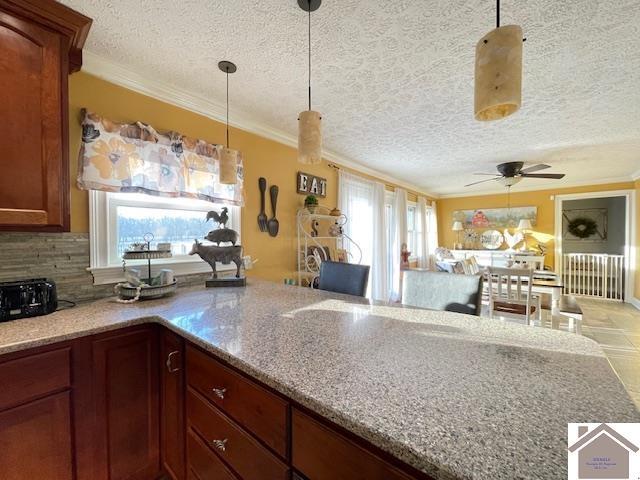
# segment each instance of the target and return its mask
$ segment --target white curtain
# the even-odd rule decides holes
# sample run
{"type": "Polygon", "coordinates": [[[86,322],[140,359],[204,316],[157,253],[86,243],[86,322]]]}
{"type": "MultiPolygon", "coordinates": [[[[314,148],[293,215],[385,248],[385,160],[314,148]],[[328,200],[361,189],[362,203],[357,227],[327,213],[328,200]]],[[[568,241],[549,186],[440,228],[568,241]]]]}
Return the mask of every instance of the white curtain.
{"type": "Polygon", "coordinates": [[[386,251],[388,247],[385,234],[387,227],[385,220],[384,209],[385,188],[383,184],[362,178],[340,170],[339,175],[339,188],[338,197],[340,210],[347,218],[347,222],[344,228],[344,233],[356,243],[357,247],[347,240],[344,246],[349,253],[348,261],[352,263],[360,263],[371,267],[367,297],[387,301],[388,296],[386,251]]]}
{"type": "Polygon", "coordinates": [[[435,200],[433,200],[428,208],[427,229],[426,237],[427,241],[427,251],[429,255],[430,268],[435,268],[435,251],[438,247],[438,233],[437,210],[437,205],[435,200]]]}
{"type": "Polygon", "coordinates": [[[401,298],[401,272],[400,268],[401,258],[400,254],[402,245],[407,243],[407,192],[403,189],[396,187],[393,205],[394,230],[393,241],[391,248],[392,255],[391,276],[392,285],[390,299],[393,301],[399,301],[401,298]]]}
{"type": "Polygon", "coordinates": [[[430,268],[431,265],[430,258],[428,236],[428,229],[430,212],[424,197],[418,197],[417,204],[417,219],[420,233],[418,236],[418,242],[416,255],[417,255],[419,268],[430,268]]]}
{"type": "Polygon", "coordinates": [[[386,232],[389,227],[386,222],[385,209],[385,198],[386,192],[384,184],[378,182],[374,182],[373,235],[373,250],[374,254],[371,266],[371,297],[378,300],[387,300],[389,297],[388,272],[388,265],[386,252],[388,251],[388,245],[386,232]]]}

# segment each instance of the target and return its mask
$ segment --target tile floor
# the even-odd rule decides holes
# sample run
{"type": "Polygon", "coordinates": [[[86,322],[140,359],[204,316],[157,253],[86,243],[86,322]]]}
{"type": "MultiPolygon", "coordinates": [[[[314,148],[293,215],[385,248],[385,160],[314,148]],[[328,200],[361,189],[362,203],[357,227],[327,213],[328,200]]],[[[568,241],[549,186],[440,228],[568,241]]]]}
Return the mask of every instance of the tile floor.
{"type": "Polygon", "coordinates": [[[625,386],[631,397],[640,410],[640,310],[629,304],[596,300],[595,299],[577,299],[583,311],[582,334],[595,340],[601,345],[613,368],[625,386]]]}

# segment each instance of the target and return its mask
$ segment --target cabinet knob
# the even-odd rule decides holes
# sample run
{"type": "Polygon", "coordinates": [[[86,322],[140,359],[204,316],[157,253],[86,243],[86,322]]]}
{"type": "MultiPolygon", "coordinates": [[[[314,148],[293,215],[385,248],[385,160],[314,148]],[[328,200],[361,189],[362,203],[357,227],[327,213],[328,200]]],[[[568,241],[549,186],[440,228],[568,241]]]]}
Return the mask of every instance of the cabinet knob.
{"type": "Polygon", "coordinates": [[[174,356],[179,354],[178,350],[170,352],[167,356],[166,365],[166,366],[169,373],[174,373],[180,370],[180,368],[178,367],[173,368],[173,358],[174,356]]]}
{"type": "Polygon", "coordinates": [[[224,399],[226,391],[226,388],[212,388],[212,391],[218,398],[223,399],[224,399]]]}
{"type": "Polygon", "coordinates": [[[226,439],[218,440],[220,439],[215,439],[210,442],[211,446],[223,452],[226,451],[226,445],[228,441],[227,437],[226,439]]]}

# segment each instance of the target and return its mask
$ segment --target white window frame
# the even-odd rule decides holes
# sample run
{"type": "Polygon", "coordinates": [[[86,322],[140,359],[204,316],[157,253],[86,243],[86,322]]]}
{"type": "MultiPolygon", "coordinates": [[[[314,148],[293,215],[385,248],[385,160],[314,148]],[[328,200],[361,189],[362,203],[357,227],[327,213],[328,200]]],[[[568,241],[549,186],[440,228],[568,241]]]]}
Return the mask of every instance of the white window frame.
{"type": "MultiPolygon", "coordinates": [[[[386,191],[385,196],[385,208],[391,208],[391,213],[389,217],[393,222],[393,215],[395,215],[395,212],[393,212],[393,207],[395,196],[395,192],[391,191],[386,191]]],[[[407,201],[407,212],[404,214],[408,216],[408,212],[409,208],[414,208],[414,225],[417,225],[418,213],[417,202],[407,201]]],[[[412,251],[408,261],[412,263],[419,261],[418,260],[417,252],[412,251]]],[[[419,231],[413,231],[413,235],[414,245],[417,245],[419,231]]],[[[392,238],[388,243],[388,248],[391,249],[393,241],[392,242],[392,238]]],[[[409,237],[409,231],[407,231],[407,237],[409,237]]],[[[391,236],[393,234],[389,233],[391,236]]],[[[415,248],[412,250],[416,250],[415,248]]]]}
{"type": "MultiPolygon", "coordinates": [[[[419,218],[417,202],[407,201],[407,217],[409,209],[413,209],[414,215],[414,229],[410,231],[407,227],[407,238],[412,237],[412,241],[413,247],[409,258],[409,262],[417,262],[418,258],[416,250],[420,240],[419,236],[422,234],[422,230],[418,230],[416,229],[419,225],[422,229],[422,226],[419,218]]],[[[407,223],[409,228],[408,221],[407,223]]]]}
{"type": "MultiPolygon", "coordinates": [[[[131,201],[112,197],[106,192],[91,190],[89,194],[89,213],[90,265],[88,269],[93,275],[95,285],[116,283],[124,280],[124,271],[121,263],[117,265],[109,262],[109,254],[112,247],[109,243],[110,237],[117,225],[116,210],[118,206],[142,206],[140,201],[131,201]]],[[[152,264],[152,275],[156,275],[161,269],[166,268],[173,270],[175,275],[185,275],[211,272],[211,267],[198,256],[193,256],[154,260],[152,264]]],[[[150,201],[144,201],[144,207],[177,209],[171,198],[148,196],[150,201]]],[[[230,220],[228,226],[241,235],[241,208],[236,206],[228,206],[230,220]]],[[[231,270],[235,270],[235,265],[226,265],[218,264],[216,268],[218,272],[231,270]]],[[[191,208],[187,205],[180,205],[180,209],[186,210],[203,211],[200,206],[191,208]]],[[[127,261],[127,266],[146,265],[146,261],[127,261]]],[[[212,205],[212,209],[217,208],[212,205]]]]}

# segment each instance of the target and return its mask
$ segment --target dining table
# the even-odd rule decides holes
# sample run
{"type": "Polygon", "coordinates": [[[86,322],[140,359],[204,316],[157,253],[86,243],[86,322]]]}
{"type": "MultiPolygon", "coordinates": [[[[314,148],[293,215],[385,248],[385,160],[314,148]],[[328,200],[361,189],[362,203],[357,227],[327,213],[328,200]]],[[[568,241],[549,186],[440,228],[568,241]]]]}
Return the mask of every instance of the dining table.
{"type": "MultiPolygon", "coordinates": [[[[550,327],[557,330],[563,317],[560,310],[560,306],[564,289],[564,284],[561,277],[555,271],[543,270],[534,270],[532,280],[532,292],[538,294],[549,295],[550,299],[551,322],[550,327]]],[[[424,268],[415,268],[410,268],[410,270],[428,271],[430,269],[424,268]]],[[[451,259],[451,263],[455,262],[451,259]]]]}

